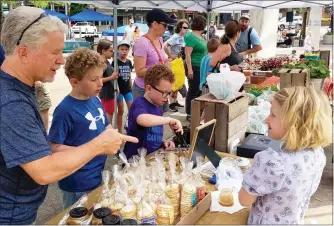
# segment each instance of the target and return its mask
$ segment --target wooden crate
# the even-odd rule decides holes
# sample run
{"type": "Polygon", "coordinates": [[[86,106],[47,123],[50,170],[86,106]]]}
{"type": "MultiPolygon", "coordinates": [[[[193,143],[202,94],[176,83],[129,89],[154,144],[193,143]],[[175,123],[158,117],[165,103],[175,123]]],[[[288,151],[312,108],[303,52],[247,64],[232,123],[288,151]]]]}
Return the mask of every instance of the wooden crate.
{"type": "MultiPolygon", "coordinates": [[[[200,120],[202,111],[204,111],[204,121],[206,122],[212,119],[216,119],[217,120],[215,132],[212,141],[211,145],[215,150],[223,152],[228,152],[228,148],[229,144],[232,140],[229,138],[233,138],[236,136],[242,140],[244,138],[240,135],[240,131],[244,129],[247,125],[248,121],[248,100],[242,93],[238,93],[235,99],[228,102],[223,100],[216,99],[213,95],[209,93],[197,98],[192,101],[191,110],[191,139],[192,141],[194,130],[195,132],[196,127],[200,125],[200,120]]],[[[246,129],[243,133],[243,136],[246,131],[246,129]]]]}
{"type": "Polygon", "coordinates": [[[308,69],[282,69],[279,71],[280,83],[280,89],[286,88],[294,86],[304,86],[306,87],[310,85],[310,70],[308,69]]]}
{"type": "Polygon", "coordinates": [[[322,50],[320,51],[319,60],[322,60],[326,63],[324,63],[327,68],[329,68],[330,62],[330,50],[322,50]]]}

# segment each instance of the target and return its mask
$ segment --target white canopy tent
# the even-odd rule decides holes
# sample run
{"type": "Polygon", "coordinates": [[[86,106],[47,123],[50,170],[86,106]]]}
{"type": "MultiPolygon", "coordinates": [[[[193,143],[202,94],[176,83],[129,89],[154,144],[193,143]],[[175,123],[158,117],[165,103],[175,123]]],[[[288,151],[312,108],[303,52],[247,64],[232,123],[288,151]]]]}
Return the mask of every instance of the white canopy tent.
{"type": "MultiPolygon", "coordinates": [[[[139,8],[158,8],[165,9],[188,10],[208,13],[208,19],[209,17],[209,13],[214,12],[238,11],[243,10],[277,9],[284,8],[300,8],[313,7],[319,9],[326,6],[333,6],[333,0],[307,0],[263,1],[241,0],[228,0],[224,1],[216,0],[138,0],[88,0],[84,1],[74,0],[67,0],[66,3],[70,3],[89,4],[94,5],[99,8],[112,9],[113,13],[114,21],[113,25],[114,29],[117,29],[117,8],[124,9],[136,7],[139,8]]],[[[114,47],[116,53],[117,51],[117,31],[114,34],[114,47]]],[[[261,14],[263,19],[271,14],[269,12],[261,14]]],[[[274,26],[268,25],[270,22],[263,20],[268,26],[263,27],[273,28],[274,26]]],[[[114,63],[116,63],[115,67],[117,67],[117,57],[115,53],[114,63]]],[[[63,0],[57,0],[55,1],[66,2],[63,0]]],[[[269,36],[267,39],[271,39],[269,36]]],[[[317,13],[319,13],[318,9],[317,13]]]]}

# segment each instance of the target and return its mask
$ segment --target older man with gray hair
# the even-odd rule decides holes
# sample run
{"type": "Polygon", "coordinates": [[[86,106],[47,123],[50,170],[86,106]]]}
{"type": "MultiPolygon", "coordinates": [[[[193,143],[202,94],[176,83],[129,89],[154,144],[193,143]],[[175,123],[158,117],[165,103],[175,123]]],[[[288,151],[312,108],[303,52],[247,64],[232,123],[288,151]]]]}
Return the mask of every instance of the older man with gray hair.
{"type": "Polygon", "coordinates": [[[47,184],[54,183],[76,171],[96,156],[107,154],[115,154],[123,141],[138,142],[137,139],[120,134],[115,130],[109,127],[97,137],[91,141],[78,147],[65,146],[61,151],[52,153],[41,117],[39,113],[33,86],[36,81],[49,82],[54,80],[56,72],[64,62],[62,51],[64,47],[64,34],[68,29],[58,18],[48,15],[41,9],[23,6],[10,11],[3,26],[1,34],[1,41],[6,54],[6,58],[0,69],[0,107],[1,111],[0,128],[0,224],[34,224],[38,209],[44,200],[47,192],[47,184]]]}

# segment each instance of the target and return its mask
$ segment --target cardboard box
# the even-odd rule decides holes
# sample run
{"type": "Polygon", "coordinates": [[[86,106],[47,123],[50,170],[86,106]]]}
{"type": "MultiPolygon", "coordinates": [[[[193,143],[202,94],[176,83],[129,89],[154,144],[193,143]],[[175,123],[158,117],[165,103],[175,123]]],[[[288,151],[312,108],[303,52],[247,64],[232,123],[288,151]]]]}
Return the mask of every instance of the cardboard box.
{"type": "Polygon", "coordinates": [[[310,70],[308,69],[282,69],[279,71],[280,83],[280,89],[286,88],[294,86],[305,86],[305,87],[309,86],[310,82],[310,70]]]}
{"type": "Polygon", "coordinates": [[[191,210],[188,214],[179,221],[178,222],[176,225],[193,225],[210,209],[211,203],[211,193],[207,193],[205,197],[191,210]]]}
{"type": "Polygon", "coordinates": [[[248,121],[247,113],[248,111],[248,100],[242,93],[238,93],[235,99],[228,101],[217,99],[210,93],[204,95],[197,98],[192,101],[191,112],[191,142],[193,138],[193,134],[195,130],[200,124],[201,113],[204,109],[204,121],[207,122],[213,119],[217,119],[216,127],[214,137],[215,138],[211,139],[215,141],[210,144],[210,146],[217,151],[228,152],[228,139],[232,137],[236,134],[247,125],[248,121]]]}

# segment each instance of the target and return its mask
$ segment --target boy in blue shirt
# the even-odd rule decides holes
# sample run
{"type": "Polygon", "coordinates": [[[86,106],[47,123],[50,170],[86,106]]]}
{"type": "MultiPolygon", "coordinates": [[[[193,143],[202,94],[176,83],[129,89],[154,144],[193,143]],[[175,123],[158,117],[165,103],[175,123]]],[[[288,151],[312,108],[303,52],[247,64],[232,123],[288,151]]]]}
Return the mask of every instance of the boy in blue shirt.
{"type": "Polygon", "coordinates": [[[147,154],[155,151],[163,147],[166,148],[175,148],[175,144],[171,141],[163,140],[163,125],[169,125],[171,129],[177,132],[183,133],[182,125],[179,120],[167,117],[163,117],[163,112],[160,106],[169,100],[168,99],[172,92],[173,84],[175,80],[174,75],[168,67],[164,65],[155,65],[148,69],[144,80],[145,86],[145,93],[143,97],[139,97],[133,102],[129,111],[127,134],[137,138],[140,142],[136,144],[126,143],[124,149],[124,153],[128,159],[137,154],[137,150],[142,147],[147,149],[147,154]]]}
{"type": "Polygon", "coordinates": [[[207,76],[212,72],[212,68],[210,67],[210,63],[212,56],[212,55],[217,49],[220,44],[219,40],[215,39],[210,39],[207,44],[208,54],[202,58],[200,68],[200,91],[202,91],[202,94],[205,94],[209,92],[206,80],[207,76]]]}
{"type": "MultiPolygon", "coordinates": [[[[84,48],[77,48],[66,60],[65,69],[65,73],[72,87],[71,93],[63,99],[54,111],[52,124],[50,129],[49,136],[53,152],[60,152],[64,146],[79,146],[92,140],[104,131],[106,127],[110,124],[100,100],[97,96],[102,88],[103,84],[102,79],[103,72],[106,66],[104,60],[97,52],[84,48]]],[[[94,158],[80,169],[69,176],[59,181],[58,184],[62,194],[63,208],[65,209],[73,204],[81,198],[83,194],[90,192],[99,186],[102,181],[102,171],[104,167],[107,156],[103,155],[94,158]]]]}

